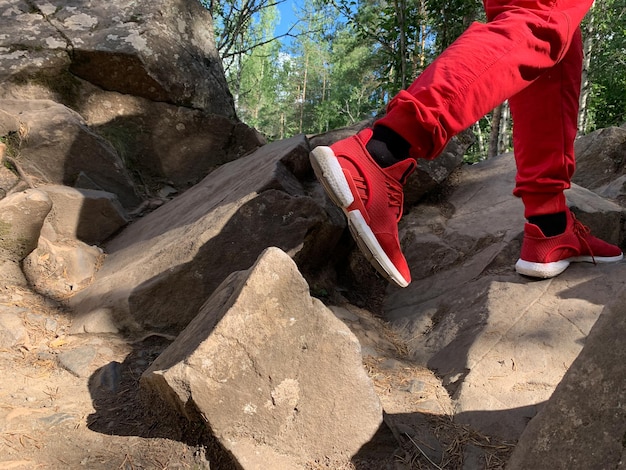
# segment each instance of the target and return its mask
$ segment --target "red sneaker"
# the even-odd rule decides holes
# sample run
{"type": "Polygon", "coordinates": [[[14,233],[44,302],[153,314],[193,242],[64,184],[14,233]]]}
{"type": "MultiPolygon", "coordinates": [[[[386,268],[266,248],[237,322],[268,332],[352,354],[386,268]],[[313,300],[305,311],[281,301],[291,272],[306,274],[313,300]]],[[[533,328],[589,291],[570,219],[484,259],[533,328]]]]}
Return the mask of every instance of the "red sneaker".
{"type": "Polygon", "coordinates": [[[317,177],[333,202],[345,211],[352,234],[360,249],[369,261],[384,277],[402,287],[406,287],[411,281],[410,273],[406,260],[401,251],[398,235],[398,223],[402,215],[403,203],[403,184],[416,166],[416,161],[409,158],[387,168],[381,168],[368,153],[365,146],[372,136],[372,129],[365,129],[356,135],[338,142],[329,147],[322,146],[314,148],[310,155],[311,163],[317,177]]]}
{"type": "Polygon", "coordinates": [[[516,272],[528,276],[542,278],[551,278],[561,273],[569,266],[570,262],[612,263],[623,259],[623,254],[620,248],[599,239],[590,234],[590,230],[575,218],[575,216],[567,209],[567,224],[565,232],[557,236],[547,237],[541,231],[538,226],[529,223],[525,224],[521,255],[515,266],[516,272]]]}

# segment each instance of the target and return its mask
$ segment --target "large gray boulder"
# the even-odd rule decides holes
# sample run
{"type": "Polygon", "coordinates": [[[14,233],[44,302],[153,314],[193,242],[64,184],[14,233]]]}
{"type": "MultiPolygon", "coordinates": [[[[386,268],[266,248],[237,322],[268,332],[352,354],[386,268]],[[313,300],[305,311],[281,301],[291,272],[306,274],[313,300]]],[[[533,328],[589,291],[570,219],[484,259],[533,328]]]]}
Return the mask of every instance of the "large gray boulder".
{"type": "MultiPolygon", "coordinates": [[[[197,182],[216,166],[239,157],[263,144],[263,138],[254,130],[238,121],[213,38],[213,22],[208,12],[198,1],[115,1],[107,2],[83,1],[43,1],[1,0],[0,6],[0,79],[3,84],[0,97],[24,102],[30,100],[50,100],[66,106],[80,114],[92,131],[105,138],[123,161],[125,170],[142,176],[136,179],[147,189],[166,180],[184,189],[197,182]]],[[[76,141],[76,153],[85,141],[76,141]]],[[[96,181],[104,190],[116,191],[96,181]]],[[[21,104],[24,110],[30,109],[28,104],[21,104]]],[[[118,193],[123,204],[127,198],[118,193]]],[[[58,178],[49,181],[60,183],[58,178]]]]}
{"type": "Polygon", "coordinates": [[[26,173],[38,184],[49,183],[70,186],[76,185],[80,175],[88,178],[97,188],[115,194],[124,207],[131,208],[137,205],[140,200],[138,192],[128,170],[112,145],[88,127],[85,121],[79,114],[63,105],[49,100],[0,100],[0,107],[6,115],[13,116],[13,120],[7,122],[7,127],[0,127],[0,136],[11,135],[10,144],[22,170],[26,173]]]}
{"type": "Polygon", "coordinates": [[[289,256],[277,248],[268,248],[249,270],[236,273],[227,278],[201,308],[197,316],[167,349],[159,356],[142,376],[142,385],[188,418],[206,425],[237,463],[236,467],[248,470],[293,470],[309,468],[314,462],[330,461],[330,468],[339,468],[373,437],[382,423],[382,409],[372,384],[364,369],[357,339],[339,319],[318,300],[310,297],[308,285],[289,256]]]}
{"type": "Polygon", "coordinates": [[[113,194],[107,192],[92,190],[81,190],[58,185],[43,185],[37,188],[49,197],[52,207],[43,224],[36,248],[23,260],[22,269],[32,288],[47,297],[62,300],[72,296],[90,284],[104,257],[102,249],[95,245],[110,236],[128,222],[124,211],[113,194]]]}
{"type": "Polygon", "coordinates": [[[30,253],[24,260],[22,264],[22,270],[32,289],[37,292],[51,299],[62,300],[69,298],[90,284],[101,263],[104,256],[101,249],[95,246],[86,244],[76,239],[59,239],[50,226],[46,224],[38,241],[37,248],[30,253]]]}
{"type": "Polygon", "coordinates": [[[114,194],[103,191],[73,188],[59,185],[42,185],[37,188],[46,193],[50,198],[53,204],[52,212],[48,215],[48,220],[58,238],[75,239],[91,245],[100,244],[118,231],[129,222],[129,218],[114,194]]]}
{"type": "Polygon", "coordinates": [[[204,176],[220,165],[236,159],[265,143],[264,139],[255,130],[236,120],[215,114],[208,114],[204,111],[146,99],[90,87],[85,94],[85,105],[81,109],[81,113],[90,127],[112,144],[130,170],[141,175],[144,180],[161,186],[164,181],[184,190],[201,180],[204,176]]]}
{"type": "Polygon", "coordinates": [[[220,283],[233,271],[248,269],[268,246],[280,247],[294,258],[303,269],[310,269],[326,261],[322,254],[336,244],[345,226],[345,222],[334,207],[325,212],[323,204],[308,195],[302,182],[310,170],[308,163],[308,146],[304,137],[300,136],[288,140],[266,145],[251,155],[224,165],[185,193],[129,226],[106,245],[107,256],[92,285],[70,300],[76,316],[74,330],[80,332],[93,316],[109,315],[120,328],[132,330],[149,329],[181,331],[193,318],[199,307],[220,283]]]}
{"type": "Polygon", "coordinates": [[[52,91],[66,99],[70,98],[80,84],[72,80],[68,72],[103,89],[201,110],[234,119],[234,105],[225,80],[220,59],[214,45],[212,17],[197,1],[117,1],[3,0],[0,4],[1,45],[3,66],[0,79],[7,84],[3,93],[18,93],[31,87],[41,87],[43,93],[52,91]]]}
{"type": "Polygon", "coordinates": [[[433,160],[419,160],[416,170],[408,179],[404,189],[405,197],[405,206],[410,207],[416,204],[429,193],[438,191],[445,186],[449,177],[462,166],[465,153],[475,140],[473,133],[469,130],[465,130],[452,138],[438,157],[433,160]]]}
{"type": "Polygon", "coordinates": [[[612,182],[626,173],[626,127],[610,127],[597,130],[576,140],[575,145],[577,168],[573,178],[574,182],[590,190],[595,190],[612,182]]]}

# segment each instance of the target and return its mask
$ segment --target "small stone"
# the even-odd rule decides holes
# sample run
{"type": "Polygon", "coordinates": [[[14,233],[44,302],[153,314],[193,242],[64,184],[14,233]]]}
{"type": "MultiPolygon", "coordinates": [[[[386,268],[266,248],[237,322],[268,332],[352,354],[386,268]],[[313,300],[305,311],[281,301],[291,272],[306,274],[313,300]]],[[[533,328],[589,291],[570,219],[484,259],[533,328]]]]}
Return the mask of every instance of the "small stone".
{"type": "Polygon", "coordinates": [[[96,356],[96,352],[94,348],[86,346],[62,352],[57,356],[60,366],[77,377],[87,377],[90,372],[90,367],[91,363],[96,356]]]}
{"type": "Polygon", "coordinates": [[[54,355],[47,351],[38,351],[37,355],[37,359],[40,361],[50,361],[54,360],[54,355]]]}
{"type": "Polygon", "coordinates": [[[416,379],[412,379],[414,380],[411,380],[406,390],[408,392],[412,394],[417,394],[423,392],[425,389],[425,384],[423,381],[416,379]]]}
{"type": "Polygon", "coordinates": [[[419,412],[423,413],[440,414],[444,411],[439,401],[435,399],[420,401],[418,406],[419,408],[419,412]]]}
{"type": "Polygon", "coordinates": [[[103,307],[92,310],[74,321],[70,330],[72,334],[90,333],[95,334],[103,334],[110,333],[115,334],[119,332],[119,331],[114,322],[111,309],[103,307]]]}
{"type": "Polygon", "coordinates": [[[171,186],[167,185],[163,187],[158,191],[158,196],[162,198],[167,198],[172,196],[178,193],[178,192],[179,191],[171,186]]]}
{"type": "Polygon", "coordinates": [[[70,414],[66,413],[55,413],[55,414],[41,418],[38,420],[48,427],[53,427],[68,421],[72,421],[76,419],[76,417],[70,414]]]}
{"type": "Polygon", "coordinates": [[[477,470],[485,468],[486,462],[485,450],[471,444],[467,444],[463,449],[463,463],[462,470],[477,470]]]}
{"type": "Polygon", "coordinates": [[[57,330],[58,326],[58,322],[55,320],[51,318],[47,318],[45,323],[45,327],[47,331],[54,332],[57,330]]]}
{"type": "Polygon", "coordinates": [[[29,344],[29,337],[27,329],[25,327],[19,314],[24,309],[14,308],[0,311],[0,348],[4,348],[9,349],[19,344],[29,344]]]}

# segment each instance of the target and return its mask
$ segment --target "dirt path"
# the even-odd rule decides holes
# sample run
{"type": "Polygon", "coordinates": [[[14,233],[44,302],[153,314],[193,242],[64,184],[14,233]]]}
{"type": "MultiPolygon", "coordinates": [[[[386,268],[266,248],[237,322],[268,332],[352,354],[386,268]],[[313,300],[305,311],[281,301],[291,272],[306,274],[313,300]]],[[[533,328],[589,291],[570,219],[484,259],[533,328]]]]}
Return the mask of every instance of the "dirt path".
{"type": "Polygon", "coordinates": [[[122,469],[209,468],[201,448],[161,436],[175,436],[175,431],[149,421],[146,411],[139,403],[137,379],[150,362],[168,343],[157,338],[149,338],[140,345],[129,345],[121,337],[81,336],[68,336],[69,319],[62,311],[24,288],[11,287],[0,290],[0,320],[3,324],[0,360],[0,469],[122,469]]]}

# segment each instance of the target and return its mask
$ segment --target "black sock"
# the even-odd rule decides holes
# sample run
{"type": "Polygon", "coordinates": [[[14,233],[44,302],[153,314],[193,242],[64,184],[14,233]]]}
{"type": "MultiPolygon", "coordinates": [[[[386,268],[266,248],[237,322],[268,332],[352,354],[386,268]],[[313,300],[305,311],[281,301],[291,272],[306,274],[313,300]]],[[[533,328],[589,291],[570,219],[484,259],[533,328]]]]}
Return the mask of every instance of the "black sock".
{"type": "Polygon", "coordinates": [[[566,212],[561,212],[557,213],[529,217],[527,222],[538,226],[546,237],[555,236],[561,234],[565,231],[567,224],[566,212]]]}
{"type": "Polygon", "coordinates": [[[384,126],[378,125],[373,128],[373,134],[371,139],[366,145],[367,150],[375,161],[383,168],[391,166],[407,158],[410,146],[409,143],[394,131],[384,126]]]}

